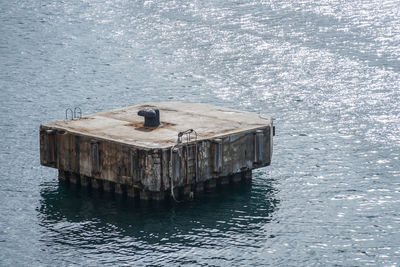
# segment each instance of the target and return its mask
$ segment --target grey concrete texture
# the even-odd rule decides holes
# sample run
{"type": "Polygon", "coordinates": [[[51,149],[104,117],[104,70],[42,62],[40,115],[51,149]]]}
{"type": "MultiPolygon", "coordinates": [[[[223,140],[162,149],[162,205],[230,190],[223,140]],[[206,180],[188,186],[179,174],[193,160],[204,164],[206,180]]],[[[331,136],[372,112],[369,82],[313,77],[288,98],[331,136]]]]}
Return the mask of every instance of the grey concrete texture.
{"type": "Polygon", "coordinates": [[[273,121],[269,116],[212,106],[207,104],[175,102],[161,102],[140,105],[88,115],[80,119],[57,121],[42,124],[40,128],[40,142],[41,164],[47,166],[59,169],[63,180],[70,180],[75,184],[82,180],[82,185],[97,187],[103,186],[107,191],[111,190],[109,182],[115,184],[112,189],[117,193],[127,193],[133,197],[137,189],[143,199],[153,198],[158,199],[164,198],[164,192],[177,188],[183,188],[187,191],[201,190],[205,181],[206,187],[216,179],[222,179],[219,183],[226,184],[230,181],[240,181],[244,174],[254,169],[270,165],[272,155],[273,121]],[[143,117],[136,115],[140,109],[155,107],[160,110],[161,126],[153,128],[143,127],[143,117]],[[190,141],[187,134],[182,136],[182,143],[177,144],[178,133],[189,129],[196,130],[197,139],[192,131],[190,141]],[[221,177],[236,177],[229,179],[221,177]],[[80,176],[85,179],[76,178],[80,176]]]}

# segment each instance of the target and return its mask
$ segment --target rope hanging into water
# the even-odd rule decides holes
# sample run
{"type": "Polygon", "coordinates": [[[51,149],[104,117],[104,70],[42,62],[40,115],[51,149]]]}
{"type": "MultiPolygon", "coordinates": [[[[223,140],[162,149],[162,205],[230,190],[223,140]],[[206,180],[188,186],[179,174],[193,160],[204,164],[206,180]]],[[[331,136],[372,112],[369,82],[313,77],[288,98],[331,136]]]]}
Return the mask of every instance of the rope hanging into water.
{"type": "Polygon", "coordinates": [[[171,147],[170,154],[170,179],[171,195],[173,198],[175,202],[179,203],[180,201],[177,200],[174,194],[174,187],[173,183],[174,171],[173,165],[174,167],[173,156],[173,152],[175,148],[178,145],[173,145],[175,146],[171,147]]]}
{"type": "MultiPolygon", "coordinates": [[[[174,192],[174,188],[173,179],[175,175],[176,170],[174,170],[174,167],[176,163],[174,161],[173,153],[175,149],[176,148],[180,145],[182,144],[182,138],[184,134],[186,137],[186,166],[187,164],[186,171],[186,177],[188,177],[189,155],[189,143],[191,140],[191,133],[195,133],[195,170],[196,182],[198,179],[198,146],[197,139],[198,135],[196,131],[192,129],[188,129],[188,130],[181,132],[178,133],[178,137],[177,142],[174,146],[171,147],[170,154],[170,179],[171,195],[175,202],[179,203],[180,201],[176,199],[174,192]]],[[[180,156],[179,152],[179,148],[178,151],[178,156],[180,156]]]]}

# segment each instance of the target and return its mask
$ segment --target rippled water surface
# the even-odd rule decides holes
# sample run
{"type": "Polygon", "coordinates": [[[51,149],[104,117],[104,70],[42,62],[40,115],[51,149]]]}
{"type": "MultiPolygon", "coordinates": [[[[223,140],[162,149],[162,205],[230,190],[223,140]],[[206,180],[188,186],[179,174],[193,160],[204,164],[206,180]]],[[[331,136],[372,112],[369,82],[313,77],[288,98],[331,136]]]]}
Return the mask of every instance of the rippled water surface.
{"type": "Polygon", "coordinates": [[[111,265],[188,265],[239,266],[262,265],[298,266],[400,266],[400,3],[394,0],[304,1],[171,1],[86,0],[54,1],[2,0],[0,7],[0,266],[111,265]],[[114,197],[66,188],[58,184],[56,170],[39,166],[39,123],[63,118],[65,108],[80,106],[85,114],[151,101],[165,100],[195,101],[273,115],[277,129],[272,165],[254,172],[252,184],[228,189],[218,194],[186,203],[131,203],[114,197]]]}

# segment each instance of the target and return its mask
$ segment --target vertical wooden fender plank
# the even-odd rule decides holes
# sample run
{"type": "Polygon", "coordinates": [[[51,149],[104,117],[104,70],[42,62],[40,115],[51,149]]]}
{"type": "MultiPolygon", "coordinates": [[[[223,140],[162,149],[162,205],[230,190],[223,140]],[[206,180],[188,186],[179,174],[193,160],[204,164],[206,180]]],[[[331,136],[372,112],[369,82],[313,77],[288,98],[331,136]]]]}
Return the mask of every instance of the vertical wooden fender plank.
{"type": "Polygon", "coordinates": [[[261,163],[262,163],[264,156],[263,158],[264,146],[264,134],[262,130],[257,130],[255,136],[255,157],[254,162],[261,163]]]}
{"type": "Polygon", "coordinates": [[[66,134],[65,134],[66,156],[66,169],[70,172],[72,171],[71,156],[73,148],[72,147],[71,142],[72,144],[71,137],[72,139],[72,134],[68,133],[66,134]]]}
{"type": "Polygon", "coordinates": [[[173,166],[172,170],[173,174],[172,178],[174,183],[178,183],[180,179],[180,171],[181,173],[180,166],[180,153],[179,148],[174,148],[173,151],[173,161],[172,159],[173,166]]]}
{"type": "Polygon", "coordinates": [[[162,176],[161,174],[162,184],[163,188],[162,189],[166,190],[170,188],[170,173],[171,175],[170,167],[171,169],[170,162],[170,158],[171,154],[169,149],[162,149],[161,152],[161,160],[162,176]]]}
{"type": "Polygon", "coordinates": [[[57,157],[56,136],[56,131],[54,130],[46,130],[41,132],[41,140],[43,148],[43,162],[48,165],[53,167],[57,167],[56,165],[57,161],[57,157]]]}
{"type": "Polygon", "coordinates": [[[140,180],[139,177],[139,162],[137,152],[136,150],[131,150],[130,157],[131,179],[131,183],[133,184],[136,182],[140,180]]]}
{"type": "Polygon", "coordinates": [[[65,151],[64,138],[65,131],[59,130],[58,130],[56,134],[57,144],[57,168],[63,170],[65,170],[65,153],[62,153],[65,151]]]}
{"type": "Polygon", "coordinates": [[[166,189],[165,188],[163,177],[164,173],[163,158],[163,152],[160,148],[157,153],[159,157],[159,182],[160,186],[159,187],[159,191],[163,191],[162,192],[166,189]]]}
{"type": "Polygon", "coordinates": [[[54,133],[52,135],[52,140],[51,138],[53,147],[52,160],[53,164],[57,165],[58,146],[57,141],[56,131],[54,131],[54,133]]]}
{"type": "Polygon", "coordinates": [[[96,141],[92,141],[91,144],[91,150],[92,168],[92,174],[97,173],[100,171],[99,156],[98,142],[96,141]]]}
{"type": "Polygon", "coordinates": [[[47,138],[46,131],[42,130],[40,132],[40,156],[41,164],[46,165],[47,165],[47,155],[46,150],[47,138]]]}
{"type": "Polygon", "coordinates": [[[84,136],[80,136],[79,153],[79,166],[80,174],[86,176],[90,177],[92,168],[91,163],[91,153],[90,149],[91,147],[90,140],[88,137],[84,136]]]}
{"type": "Polygon", "coordinates": [[[161,178],[162,174],[161,161],[159,150],[153,150],[149,157],[150,166],[152,166],[151,169],[149,177],[153,177],[151,179],[151,185],[149,188],[150,191],[160,191],[162,186],[162,182],[161,178]]]}
{"type": "Polygon", "coordinates": [[[222,171],[222,139],[215,139],[216,145],[215,143],[214,158],[214,172],[219,173],[222,171]]]}
{"type": "Polygon", "coordinates": [[[145,170],[147,165],[146,166],[147,156],[147,152],[144,150],[137,150],[137,157],[138,161],[137,170],[138,178],[137,176],[137,181],[143,184],[143,179],[145,179],[146,174],[145,170]]]}
{"type": "Polygon", "coordinates": [[[80,174],[80,136],[77,136],[77,134],[74,138],[75,146],[75,169],[74,171],[79,174],[80,174]]]}
{"type": "Polygon", "coordinates": [[[52,132],[51,130],[46,130],[46,138],[47,136],[45,145],[46,157],[46,161],[49,165],[51,162],[52,156],[51,141],[50,139],[52,132]]]}
{"type": "Polygon", "coordinates": [[[270,128],[269,126],[265,128],[264,145],[264,157],[265,155],[264,161],[269,165],[271,161],[271,152],[272,148],[271,146],[272,142],[272,138],[273,134],[272,131],[273,131],[271,127],[270,128]]]}
{"type": "Polygon", "coordinates": [[[40,141],[39,139],[40,147],[40,162],[43,166],[45,164],[44,157],[44,143],[45,141],[44,136],[44,132],[41,128],[40,130],[39,137],[40,141]]]}
{"type": "Polygon", "coordinates": [[[177,156],[176,158],[179,165],[179,170],[177,178],[177,185],[181,187],[182,186],[185,184],[186,178],[186,167],[184,147],[179,147],[178,150],[177,156]]]}
{"type": "Polygon", "coordinates": [[[200,179],[199,174],[200,176],[199,167],[199,145],[197,141],[196,140],[195,147],[195,152],[194,150],[195,156],[194,160],[195,162],[195,181],[196,183],[200,181],[200,179]]]}
{"type": "Polygon", "coordinates": [[[199,182],[203,182],[212,177],[214,165],[213,161],[214,157],[213,152],[213,146],[214,144],[210,141],[201,141],[200,145],[202,149],[199,149],[199,182]]]}
{"type": "Polygon", "coordinates": [[[190,167],[190,154],[191,154],[190,150],[190,146],[187,144],[184,149],[184,153],[185,163],[184,161],[185,170],[184,181],[183,181],[185,185],[190,183],[191,179],[190,174],[191,176],[190,167]]]}
{"type": "Polygon", "coordinates": [[[270,129],[269,144],[269,158],[271,163],[272,158],[273,148],[273,141],[275,134],[275,126],[273,126],[273,122],[272,122],[269,131],[270,129]]]}

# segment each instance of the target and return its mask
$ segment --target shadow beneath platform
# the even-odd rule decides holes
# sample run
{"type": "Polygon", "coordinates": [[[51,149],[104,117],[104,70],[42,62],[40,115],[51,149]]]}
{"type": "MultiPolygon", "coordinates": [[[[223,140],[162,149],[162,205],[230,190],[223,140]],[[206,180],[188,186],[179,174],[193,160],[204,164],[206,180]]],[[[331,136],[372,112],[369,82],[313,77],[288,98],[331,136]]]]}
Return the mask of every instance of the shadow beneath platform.
{"type": "Polygon", "coordinates": [[[242,184],[230,186],[216,193],[209,193],[195,200],[179,203],[173,201],[149,202],[133,200],[95,191],[89,191],[85,189],[76,190],[57,183],[42,185],[40,205],[37,210],[39,218],[43,231],[43,240],[47,245],[62,244],[70,244],[75,247],[99,246],[119,240],[124,240],[132,246],[143,244],[151,245],[174,244],[181,246],[186,245],[206,245],[207,237],[212,237],[218,233],[222,235],[232,232],[239,233],[251,232],[258,229],[264,224],[270,221],[277,205],[278,201],[274,198],[275,194],[271,181],[262,184],[242,184]]]}

